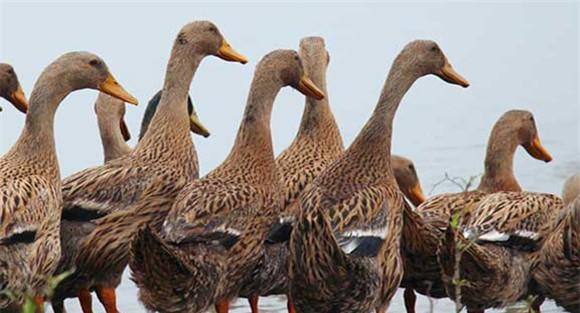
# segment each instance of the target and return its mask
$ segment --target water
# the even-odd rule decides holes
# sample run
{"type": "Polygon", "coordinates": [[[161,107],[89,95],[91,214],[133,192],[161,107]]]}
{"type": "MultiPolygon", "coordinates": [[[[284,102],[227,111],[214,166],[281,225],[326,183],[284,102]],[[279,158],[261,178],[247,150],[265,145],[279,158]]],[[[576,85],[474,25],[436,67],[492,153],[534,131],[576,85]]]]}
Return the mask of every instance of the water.
{"type": "MultiPolygon", "coordinates": [[[[128,313],[145,312],[145,310],[138,301],[136,288],[129,278],[129,274],[126,271],[122,284],[118,289],[118,306],[121,313],[128,313]]],[[[259,307],[261,313],[286,313],[286,298],[283,296],[260,297],[259,307]]],[[[447,299],[432,299],[433,303],[433,312],[454,312],[455,307],[453,302],[447,299]]],[[[399,289],[391,303],[388,312],[399,313],[405,313],[405,309],[403,299],[403,290],[399,289]]],[[[230,312],[237,313],[246,313],[250,311],[247,299],[240,298],[231,304],[230,312]]],[[[417,294],[416,313],[425,313],[430,312],[430,304],[428,298],[417,294]]],[[[82,313],[79,303],[76,299],[67,299],[65,303],[67,311],[71,313],[82,313]]],[[[561,308],[557,307],[553,302],[548,300],[541,307],[542,312],[551,313],[564,312],[561,308]]],[[[93,298],[93,308],[95,313],[104,313],[104,311],[98,302],[95,295],[93,298]]],[[[488,310],[485,312],[506,312],[506,310],[488,310]]],[[[525,304],[518,304],[522,308],[525,304]]],[[[50,309],[46,311],[53,312],[50,309]]]]}
{"type": "MultiPolygon", "coordinates": [[[[261,56],[275,48],[296,48],[301,36],[316,35],[325,36],[331,59],[328,72],[330,102],[346,143],[352,141],[373,109],[389,65],[404,44],[418,37],[437,40],[457,70],[472,82],[469,89],[446,85],[435,77],[424,78],[417,82],[405,97],[396,115],[393,142],[394,152],[410,158],[414,161],[425,191],[431,194],[458,190],[447,182],[432,190],[447,172],[451,177],[467,177],[481,174],[486,141],[494,121],[508,109],[525,109],[534,112],[542,141],[555,157],[550,165],[533,160],[520,148],[514,160],[515,174],[524,189],[559,194],[565,177],[580,171],[578,69],[578,8],[576,2],[485,2],[463,3],[442,1],[350,3],[314,3],[222,2],[144,1],[138,4],[103,2],[80,3],[54,2],[1,1],[0,59],[13,63],[24,89],[30,94],[36,78],[46,64],[65,51],[84,50],[99,52],[122,84],[144,103],[161,86],[170,45],[176,32],[185,22],[201,18],[215,21],[231,43],[251,60],[248,66],[226,64],[214,58],[204,61],[192,85],[192,94],[198,112],[213,134],[206,140],[195,139],[202,175],[214,168],[226,157],[235,137],[254,66],[261,56]]],[[[56,116],[55,134],[62,176],[102,163],[102,153],[92,105],[97,92],[87,90],[73,93],[65,99],[56,116]]],[[[277,154],[289,144],[296,132],[304,100],[298,93],[287,88],[278,95],[272,118],[274,144],[277,154]]],[[[24,118],[2,101],[5,110],[0,116],[0,156],[17,140],[24,118]]],[[[136,297],[136,288],[126,276],[118,291],[118,305],[122,313],[144,312],[136,297]]],[[[261,312],[285,312],[285,301],[278,296],[261,300],[261,312]]],[[[127,122],[135,135],[144,108],[127,108],[127,122]]],[[[397,293],[389,309],[390,313],[405,312],[401,293],[397,293]]],[[[447,300],[436,300],[434,306],[435,312],[451,312],[454,304],[447,300]]],[[[429,311],[429,301],[418,295],[417,312],[429,311]]],[[[249,312],[246,300],[234,302],[233,312],[249,312]]],[[[66,300],[68,312],[81,312],[76,300],[66,300]]],[[[545,312],[562,312],[548,301],[541,309],[545,312]]],[[[94,312],[104,312],[95,297],[94,312]]]]}

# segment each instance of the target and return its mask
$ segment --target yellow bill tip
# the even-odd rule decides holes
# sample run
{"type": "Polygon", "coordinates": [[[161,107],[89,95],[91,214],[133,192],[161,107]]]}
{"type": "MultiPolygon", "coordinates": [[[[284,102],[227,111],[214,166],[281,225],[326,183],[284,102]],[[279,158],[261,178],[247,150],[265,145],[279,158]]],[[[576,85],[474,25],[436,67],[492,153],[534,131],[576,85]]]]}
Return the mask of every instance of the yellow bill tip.
{"type": "Polygon", "coordinates": [[[324,99],[325,95],[323,91],[318,88],[307,76],[303,76],[300,80],[300,81],[296,89],[306,96],[313,98],[317,100],[321,100],[324,99]]]}
{"type": "Polygon", "coordinates": [[[19,84],[17,90],[12,93],[9,100],[14,106],[18,110],[23,113],[27,113],[29,105],[28,101],[22,88],[19,84]]]}
{"type": "Polygon", "coordinates": [[[238,62],[242,64],[247,64],[248,60],[245,56],[241,54],[231,47],[229,43],[225,40],[223,40],[222,44],[219,49],[217,53],[217,56],[224,60],[234,62],[238,62]]]}
{"type": "Polygon", "coordinates": [[[445,81],[449,83],[454,84],[461,86],[465,88],[469,87],[470,85],[469,81],[462,76],[458,73],[455,70],[451,65],[450,63],[446,62],[442,69],[436,74],[445,81]]]}
{"type": "Polygon", "coordinates": [[[114,97],[124,101],[124,102],[129,103],[134,105],[138,105],[138,100],[133,96],[126,91],[116,80],[110,73],[106,80],[98,86],[98,90],[99,90],[114,97]]]}
{"type": "Polygon", "coordinates": [[[426,198],[424,194],[423,193],[421,186],[417,183],[415,186],[410,189],[409,195],[411,202],[416,206],[418,206],[426,200],[426,198]]]}
{"type": "Polygon", "coordinates": [[[536,135],[530,143],[524,144],[524,147],[529,154],[536,159],[541,160],[547,163],[552,161],[553,159],[552,155],[549,152],[542,144],[538,136],[536,135]]]}
{"type": "Polygon", "coordinates": [[[190,117],[190,131],[194,133],[202,136],[206,138],[210,136],[210,133],[208,129],[203,125],[199,119],[196,114],[191,114],[190,117]]]}

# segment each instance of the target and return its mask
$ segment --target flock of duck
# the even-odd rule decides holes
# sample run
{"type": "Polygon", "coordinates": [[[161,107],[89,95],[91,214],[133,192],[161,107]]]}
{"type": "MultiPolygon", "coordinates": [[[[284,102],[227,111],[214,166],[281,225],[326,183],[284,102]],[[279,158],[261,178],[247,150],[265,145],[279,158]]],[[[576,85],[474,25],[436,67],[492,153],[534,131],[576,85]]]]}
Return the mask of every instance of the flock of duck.
{"type": "Polygon", "coordinates": [[[414,313],[415,291],[435,298],[449,297],[474,312],[501,307],[535,296],[532,306],[537,311],[544,298],[550,298],[570,312],[580,312],[580,175],[568,179],[563,198],[550,194],[523,192],[514,175],[512,166],[515,149],[522,145],[533,158],[547,162],[553,159],[540,142],[533,115],[528,111],[510,110],[496,122],[488,142],[484,174],[477,190],[424,198],[412,161],[391,154],[392,123],[400,101],[416,80],[432,73],[448,83],[468,87],[469,83],[455,71],[436,42],[419,40],[408,43],[393,62],[374,112],[352,144],[346,150],[326,96],[326,70],[330,59],[322,37],[302,38],[299,51],[275,49],[258,62],[235,143],[223,163],[200,179],[197,156],[189,131],[208,137],[209,132],[198,119],[188,94],[192,79],[202,60],[209,55],[244,64],[248,60],[230,46],[215,25],[204,20],[185,24],[175,39],[162,89],[149,103],[141,126],[140,141],[133,149],[124,142],[131,136],[123,120],[125,102],[137,105],[137,100],[118,84],[101,58],[85,51],[64,54],[47,67],[38,78],[28,102],[11,66],[0,65],[0,94],[26,115],[25,126],[17,142],[0,160],[0,312],[18,312],[28,296],[35,300],[37,313],[42,311],[44,301],[50,301],[55,312],[64,312],[63,299],[77,297],[84,313],[92,312],[91,292],[95,292],[107,313],[118,313],[115,291],[124,270],[129,265],[143,305],[153,312],[202,312],[213,306],[220,313],[228,312],[228,303],[238,297],[248,297],[252,312],[258,313],[258,297],[273,294],[287,294],[289,312],[385,312],[398,287],[405,288],[406,311],[414,313]],[[61,180],[53,132],[54,114],[60,103],[70,92],[88,87],[101,91],[95,105],[104,153],[105,165],[86,169],[61,180]],[[306,95],[304,111],[296,139],[278,157],[274,157],[270,121],[275,95],[287,85],[306,95]],[[56,288],[51,285],[51,277],[71,271],[56,288]]]}

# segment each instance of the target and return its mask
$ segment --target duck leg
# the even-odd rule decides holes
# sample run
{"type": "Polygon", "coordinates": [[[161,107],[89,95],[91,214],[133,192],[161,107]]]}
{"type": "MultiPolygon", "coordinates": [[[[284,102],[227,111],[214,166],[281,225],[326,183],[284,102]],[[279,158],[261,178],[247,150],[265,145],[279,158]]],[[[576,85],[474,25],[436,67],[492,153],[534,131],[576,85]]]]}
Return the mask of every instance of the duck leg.
{"type": "Polygon", "coordinates": [[[287,307],[288,313],[296,313],[296,310],[293,304],[290,294],[287,294],[287,307]]]}
{"type": "Polygon", "coordinates": [[[248,298],[248,300],[250,305],[251,311],[253,313],[259,313],[258,304],[259,299],[259,295],[253,295],[248,298]]]}
{"type": "Polygon", "coordinates": [[[44,311],[44,300],[45,302],[44,296],[38,295],[34,297],[35,308],[35,312],[38,313],[43,313],[44,311]]]}
{"type": "Polygon", "coordinates": [[[114,288],[106,287],[98,287],[97,290],[97,295],[99,300],[103,305],[105,309],[106,313],[120,313],[117,309],[116,302],[116,297],[115,290],[114,288]]]}
{"type": "Polygon", "coordinates": [[[229,309],[229,303],[227,300],[223,300],[215,304],[215,307],[216,313],[228,313],[229,309]]]}
{"type": "Polygon", "coordinates": [[[406,288],[404,292],[404,301],[407,313],[415,313],[416,296],[413,289],[411,288],[406,288]]]}
{"type": "Polygon", "coordinates": [[[90,292],[88,288],[83,288],[79,290],[78,297],[83,313],[92,313],[92,297],[90,292]]]}

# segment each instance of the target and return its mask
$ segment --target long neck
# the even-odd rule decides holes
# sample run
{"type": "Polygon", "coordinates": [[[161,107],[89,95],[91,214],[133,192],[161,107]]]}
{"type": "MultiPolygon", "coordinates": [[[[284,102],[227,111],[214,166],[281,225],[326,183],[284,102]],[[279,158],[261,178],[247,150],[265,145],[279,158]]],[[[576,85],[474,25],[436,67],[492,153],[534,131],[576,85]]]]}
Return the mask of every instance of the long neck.
{"type": "Polygon", "coordinates": [[[238,161],[247,162],[248,159],[260,161],[259,166],[275,166],[274,159],[270,123],[273,105],[275,98],[282,86],[268,75],[256,73],[249,94],[243,118],[237,134],[236,140],[228,158],[231,161],[238,161]]]}
{"type": "Polygon", "coordinates": [[[60,177],[56,153],[54,135],[54,119],[56,111],[60,103],[70,92],[71,88],[66,85],[65,80],[48,70],[45,71],[38,80],[30,97],[30,107],[26,117],[24,128],[18,140],[8,154],[22,164],[27,164],[33,166],[38,170],[40,174],[50,175],[52,179],[59,181],[60,177]]]}
{"type": "Polygon", "coordinates": [[[379,255],[379,262],[386,262],[399,257],[400,238],[403,226],[403,197],[397,186],[396,180],[391,165],[391,147],[393,120],[397,109],[404,95],[420,75],[411,71],[400,58],[397,58],[392,66],[384,86],[377,105],[371,117],[351,147],[359,160],[364,160],[369,176],[374,176],[374,180],[390,187],[385,190],[389,193],[387,199],[391,200],[388,204],[387,221],[388,229],[385,241],[379,255]]]}
{"type": "Polygon", "coordinates": [[[485,160],[485,170],[478,189],[487,192],[510,191],[522,191],[513,173],[513,160],[515,152],[519,144],[516,139],[516,135],[510,132],[508,127],[499,127],[495,126],[489,138],[485,160]]]}
{"type": "Polygon", "coordinates": [[[115,159],[126,154],[130,153],[131,149],[124,140],[121,133],[119,124],[120,122],[119,117],[111,116],[114,118],[110,118],[106,116],[97,115],[100,134],[102,144],[104,153],[105,162],[115,159]]]}
{"type": "Polygon", "coordinates": [[[204,56],[199,54],[194,54],[190,51],[183,51],[185,47],[175,44],[167,67],[163,91],[157,111],[152,120],[147,132],[136,148],[136,153],[138,154],[160,145],[170,146],[178,146],[178,144],[184,144],[191,143],[191,139],[189,133],[189,122],[187,108],[187,99],[189,88],[195,73],[204,56]]]}
{"type": "Polygon", "coordinates": [[[304,110],[298,132],[296,138],[309,137],[320,138],[324,140],[333,139],[333,137],[337,138],[341,140],[339,129],[330,108],[327,89],[325,73],[326,69],[322,64],[316,64],[311,66],[307,71],[315,85],[319,87],[323,91],[326,96],[323,100],[316,100],[310,97],[306,97],[304,110]]]}
{"type": "Polygon", "coordinates": [[[376,173],[385,173],[391,181],[395,180],[391,167],[390,160],[391,150],[392,130],[395,113],[404,95],[418,77],[418,75],[411,75],[400,62],[395,61],[390,71],[380,96],[379,100],[371,117],[353,143],[349,149],[355,155],[366,160],[376,173]]]}

